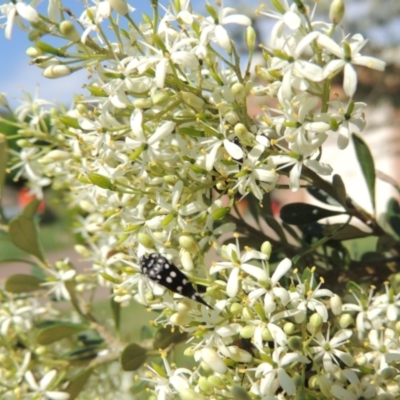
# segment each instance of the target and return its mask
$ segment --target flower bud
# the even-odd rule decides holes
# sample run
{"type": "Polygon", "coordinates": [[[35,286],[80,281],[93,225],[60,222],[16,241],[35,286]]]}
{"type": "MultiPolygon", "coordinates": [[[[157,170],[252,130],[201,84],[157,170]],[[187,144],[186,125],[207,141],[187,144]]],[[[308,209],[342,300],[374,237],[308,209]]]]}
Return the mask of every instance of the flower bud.
{"type": "Polygon", "coordinates": [[[288,323],[285,323],[283,328],[284,332],[288,335],[293,335],[296,331],[297,330],[296,325],[290,322],[286,322],[288,323]]]}
{"type": "Polygon", "coordinates": [[[191,254],[187,250],[183,249],[181,249],[180,253],[180,257],[181,263],[185,271],[192,271],[194,268],[193,260],[191,254]]]}
{"type": "Polygon", "coordinates": [[[237,314],[242,311],[243,307],[241,304],[237,303],[232,303],[230,307],[230,312],[235,315],[236,314],[237,314]]]}
{"type": "Polygon", "coordinates": [[[248,326],[243,327],[240,332],[239,334],[242,338],[247,339],[249,339],[253,337],[255,330],[255,326],[250,325],[246,325],[248,326]]]}
{"type": "Polygon", "coordinates": [[[310,329],[312,333],[318,332],[320,329],[323,323],[322,317],[317,313],[313,313],[315,314],[311,315],[309,322],[310,329]]]}
{"type": "Polygon", "coordinates": [[[319,389],[318,379],[318,375],[312,375],[308,380],[308,387],[313,390],[318,389],[319,389]]]}
{"type": "Polygon", "coordinates": [[[301,337],[297,336],[290,336],[288,340],[288,345],[291,350],[295,351],[299,351],[302,349],[303,345],[303,341],[301,337]]]}
{"type": "Polygon", "coordinates": [[[225,116],[225,120],[231,125],[235,125],[239,120],[237,113],[233,111],[229,111],[225,116]]]}
{"type": "Polygon", "coordinates": [[[398,372],[396,368],[390,367],[386,367],[388,368],[384,368],[380,373],[381,377],[385,380],[390,380],[395,378],[398,374],[398,372]]]}
{"type": "Polygon", "coordinates": [[[364,366],[368,361],[365,355],[361,353],[357,355],[356,355],[354,359],[356,365],[360,366],[364,366]]]}
{"type": "Polygon", "coordinates": [[[242,312],[242,316],[244,320],[250,320],[254,319],[254,314],[250,307],[247,307],[247,306],[243,308],[242,312]]]}
{"type": "Polygon", "coordinates": [[[26,139],[18,139],[16,142],[16,143],[20,148],[24,148],[33,147],[33,143],[26,139]]]}
{"type": "Polygon", "coordinates": [[[226,215],[230,212],[230,207],[224,207],[218,209],[212,213],[212,219],[215,221],[222,220],[225,216],[226,215]]]}
{"type": "Polygon", "coordinates": [[[256,42],[256,33],[253,27],[252,26],[248,26],[246,29],[245,37],[245,41],[251,55],[254,51],[254,50],[256,42]]]}
{"type": "Polygon", "coordinates": [[[66,76],[70,75],[72,72],[70,68],[68,66],[64,65],[51,65],[46,68],[43,72],[43,76],[50,79],[55,79],[66,76]]]}
{"type": "Polygon", "coordinates": [[[65,161],[71,159],[71,155],[69,152],[60,150],[52,150],[39,160],[40,164],[50,164],[56,162],[60,162],[65,161]]]}
{"type": "Polygon", "coordinates": [[[329,17],[332,23],[337,24],[341,21],[344,15],[345,11],[345,5],[343,0],[334,0],[331,4],[329,13],[329,17]]]}
{"type": "Polygon", "coordinates": [[[330,298],[330,301],[332,313],[336,316],[339,316],[342,312],[342,302],[340,297],[336,294],[330,298]]]}
{"type": "Polygon", "coordinates": [[[204,100],[190,92],[181,92],[181,94],[183,102],[194,109],[198,112],[202,111],[205,103],[204,100]]]}
{"type": "Polygon", "coordinates": [[[154,246],[154,241],[152,237],[148,234],[144,232],[139,232],[138,237],[139,242],[145,247],[148,248],[153,248],[154,246]]]}
{"type": "Polygon", "coordinates": [[[173,313],[175,314],[171,315],[170,320],[171,323],[176,326],[185,326],[189,324],[192,319],[191,316],[186,313],[173,313]]]}
{"type": "Polygon", "coordinates": [[[222,374],[226,372],[227,371],[227,367],[226,365],[214,349],[210,348],[203,348],[201,351],[201,356],[204,363],[215,372],[222,374]]]}
{"type": "Polygon", "coordinates": [[[192,389],[185,388],[187,389],[182,389],[178,391],[178,392],[180,396],[181,400],[206,400],[206,396],[205,398],[202,394],[198,393],[192,389]]]}
{"type": "Polygon", "coordinates": [[[319,387],[323,395],[327,398],[331,398],[331,383],[327,376],[325,375],[322,375],[318,376],[318,381],[319,387]]]}
{"type": "Polygon", "coordinates": [[[355,324],[354,323],[354,320],[352,316],[348,313],[344,313],[346,314],[342,314],[339,319],[339,324],[342,329],[345,329],[351,325],[355,324]]]}
{"type": "Polygon", "coordinates": [[[81,37],[80,36],[77,30],[74,25],[71,21],[65,20],[60,23],[60,31],[63,36],[68,39],[74,42],[79,42],[81,37]]]}
{"type": "Polygon", "coordinates": [[[213,375],[207,378],[210,384],[215,388],[220,389],[224,389],[226,386],[222,379],[220,377],[213,375]]]}
{"type": "Polygon", "coordinates": [[[195,254],[199,252],[199,247],[197,243],[191,236],[183,235],[179,237],[179,243],[182,248],[186,250],[192,254],[195,254]]]}
{"type": "Polygon", "coordinates": [[[30,46],[26,51],[26,53],[29,57],[33,58],[38,57],[43,55],[43,51],[35,47],[30,46]]]}
{"type": "Polygon", "coordinates": [[[213,391],[212,385],[210,383],[206,377],[202,376],[201,376],[198,381],[198,385],[201,391],[209,395],[211,395],[213,391]]]}
{"type": "Polygon", "coordinates": [[[262,243],[261,248],[261,252],[267,256],[269,258],[271,254],[272,250],[272,246],[270,242],[268,241],[266,241],[262,243]]]}
{"type": "Polygon", "coordinates": [[[87,247],[83,245],[78,244],[74,246],[74,250],[80,255],[84,257],[88,257],[92,254],[91,253],[87,247]]]}
{"type": "Polygon", "coordinates": [[[88,173],[87,175],[90,181],[95,185],[101,188],[106,189],[112,190],[113,189],[113,185],[110,180],[110,179],[105,176],[104,175],[92,172],[93,173],[88,173]]]}
{"type": "Polygon", "coordinates": [[[274,341],[274,339],[270,331],[266,326],[262,331],[262,339],[269,342],[274,341]]]}
{"type": "Polygon", "coordinates": [[[118,14],[122,15],[126,15],[129,11],[129,9],[126,0],[107,0],[113,10],[115,10],[118,14]]]}
{"type": "Polygon", "coordinates": [[[148,108],[152,108],[153,106],[153,102],[151,98],[139,98],[134,101],[133,104],[135,108],[143,109],[148,108]]]}
{"type": "Polygon", "coordinates": [[[243,99],[245,96],[245,88],[243,84],[236,82],[238,83],[234,83],[231,87],[232,94],[236,97],[234,98],[243,99]]]}

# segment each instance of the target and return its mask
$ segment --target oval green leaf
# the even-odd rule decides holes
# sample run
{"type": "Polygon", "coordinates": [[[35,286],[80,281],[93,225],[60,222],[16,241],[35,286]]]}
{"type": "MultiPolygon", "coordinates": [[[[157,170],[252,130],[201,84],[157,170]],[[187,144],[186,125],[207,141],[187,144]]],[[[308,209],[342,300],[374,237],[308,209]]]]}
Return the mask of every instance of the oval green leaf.
{"type": "Polygon", "coordinates": [[[358,161],[361,167],[366,183],[373,207],[375,210],[375,187],[376,175],[374,163],[374,160],[368,146],[360,136],[354,133],[353,132],[352,138],[356,153],[358,161]]]}
{"type": "Polygon", "coordinates": [[[304,203],[291,203],[282,207],[280,215],[281,219],[286,223],[294,225],[301,225],[310,223],[315,222],[321,219],[329,217],[343,214],[344,212],[340,211],[336,211],[324,209],[316,206],[304,203]]]}
{"type": "Polygon", "coordinates": [[[46,262],[40,248],[37,236],[37,233],[35,225],[32,219],[27,217],[23,215],[20,215],[12,220],[9,225],[9,233],[12,243],[29,254],[33,255],[43,262],[46,262]]]}
{"type": "Polygon", "coordinates": [[[25,293],[45,289],[41,285],[42,282],[43,281],[32,275],[22,274],[16,274],[9,277],[8,278],[5,283],[5,290],[14,293],[25,293]]]}
{"type": "Polygon", "coordinates": [[[177,329],[171,330],[170,326],[164,328],[160,328],[156,333],[154,337],[153,347],[156,349],[165,349],[170,345],[174,343],[175,344],[179,343],[187,339],[187,333],[182,333],[177,329]]]}
{"type": "Polygon", "coordinates": [[[147,350],[140,346],[135,343],[132,343],[125,347],[121,354],[120,360],[123,370],[128,371],[133,371],[139,368],[145,361],[147,357],[147,350]]]}
{"type": "Polygon", "coordinates": [[[43,329],[38,332],[37,337],[37,342],[42,345],[50,344],[83,331],[88,330],[88,325],[69,323],[71,322],[64,322],[60,321],[53,324],[49,327],[43,329]]]}
{"type": "Polygon", "coordinates": [[[94,369],[90,368],[81,372],[73,377],[70,381],[66,389],[64,390],[70,395],[69,400],[74,400],[80,393],[84,388],[91,375],[94,369]]]}
{"type": "Polygon", "coordinates": [[[332,182],[333,187],[336,197],[336,198],[340,203],[340,204],[344,206],[346,205],[347,195],[345,186],[343,181],[339,174],[335,174],[333,177],[332,182]]]}
{"type": "Polygon", "coordinates": [[[36,213],[38,207],[40,203],[40,200],[36,198],[35,198],[29,202],[24,208],[22,212],[22,215],[28,218],[32,218],[36,213]]]}

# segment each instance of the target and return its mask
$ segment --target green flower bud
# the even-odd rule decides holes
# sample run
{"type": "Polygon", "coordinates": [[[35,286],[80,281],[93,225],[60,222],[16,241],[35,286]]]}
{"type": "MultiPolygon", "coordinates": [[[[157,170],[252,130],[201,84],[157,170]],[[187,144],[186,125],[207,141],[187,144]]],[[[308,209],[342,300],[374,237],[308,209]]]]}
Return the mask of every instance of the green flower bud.
{"type": "Polygon", "coordinates": [[[21,148],[26,148],[33,147],[34,144],[28,140],[26,139],[18,139],[16,142],[17,145],[21,148]]]}
{"type": "Polygon", "coordinates": [[[332,397],[331,392],[331,383],[327,376],[325,375],[319,375],[318,377],[318,381],[319,387],[322,393],[326,398],[330,398],[332,397]]]}
{"type": "Polygon", "coordinates": [[[92,254],[91,253],[86,246],[78,244],[74,246],[74,250],[79,254],[84,257],[88,257],[92,254]]]}
{"type": "Polygon", "coordinates": [[[183,389],[178,392],[180,396],[181,400],[206,400],[206,396],[205,398],[202,394],[198,393],[192,389],[183,389]]]}
{"type": "Polygon", "coordinates": [[[272,250],[272,246],[270,242],[269,241],[265,241],[261,246],[261,252],[267,256],[270,257],[272,250]]]}
{"type": "Polygon", "coordinates": [[[222,374],[226,372],[227,370],[227,366],[215,350],[211,348],[207,347],[201,350],[201,356],[204,363],[215,372],[222,374]]]}
{"type": "Polygon", "coordinates": [[[180,259],[183,267],[185,270],[186,271],[192,271],[194,268],[193,260],[190,252],[186,250],[182,249],[181,250],[180,259]]]}
{"type": "Polygon", "coordinates": [[[70,68],[68,66],[64,65],[51,65],[46,68],[43,72],[43,76],[50,79],[55,79],[66,76],[70,75],[72,72],[70,68]]]}
{"type": "Polygon", "coordinates": [[[231,392],[233,397],[233,400],[252,400],[247,390],[241,386],[235,386],[231,388],[231,392]]]}
{"type": "Polygon", "coordinates": [[[209,382],[214,388],[219,389],[224,389],[226,386],[222,379],[218,376],[212,375],[207,378],[209,382]]]}
{"type": "Polygon", "coordinates": [[[317,313],[313,313],[315,314],[311,315],[309,322],[310,329],[312,333],[315,333],[319,331],[322,326],[323,322],[322,317],[317,313]]]}
{"type": "Polygon", "coordinates": [[[356,355],[354,359],[356,365],[361,366],[362,366],[366,365],[368,361],[365,355],[361,353],[357,355],[356,355]]]}
{"type": "Polygon", "coordinates": [[[293,335],[297,330],[297,329],[296,325],[290,322],[286,322],[288,323],[285,323],[283,328],[284,332],[288,335],[293,335]]]}
{"type": "Polygon", "coordinates": [[[229,111],[225,116],[225,120],[231,125],[235,125],[239,120],[237,113],[233,111],[229,111]]]}
{"type": "Polygon", "coordinates": [[[249,339],[253,337],[256,328],[254,327],[256,326],[248,325],[244,327],[243,327],[240,332],[239,334],[242,338],[249,339]]]}
{"type": "Polygon", "coordinates": [[[230,312],[235,315],[236,314],[240,313],[242,311],[243,307],[241,304],[237,303],[232,303],[230,307],[230,312]]]}
{"type": "Polygon", "coordinates": [[[266,326],[262,331],[262,338],[265,342],[266,341],[270,342],[274,340],[272,335],[270,331],[266,326]]]}
{"type": "Polygon", "coordinates": [[[234,83],[231,87],[232,94],[237,98],[239,99],[243,99],[245,96],[245,88],[243,84],[236,82],[238,83],[234,83]]]}
{"type": "Polygon", "coordinates": [[[290,336],[288,340],[288,345],[291,350],[295,351],[299,351],[302,349],[303,345],[303,341],[301,337],[297,336],[290,336]]]}
{"type": "Polygon", "coordinates": [[[400,321],[397,321],[395,324],[395,331],[398,333],[400,333],[400,321]]]}
{"type": "Polygon", "coordinates": [[[91,172],[93,173],[88,173],[87,175],[90,181],[95,185],[104,189],[114,190],[114,187],[110,180],[105,176],[97,173],[91,172]]]}
{"type": "Polygon", "coordinates": [[[134,101],[133,104],[135,108],[143,109],[152,108],[153,106],[153,102],[151,98],[139,98],[134,101]]]}
{"type": "Polygon", "coordinates": [[[398,374],[398,372],[396,368],[391,367],[387,367],[382,370],[380,374],[383,379],[386,380],[390,380],[395,378],[398,374]]]}
{"type": "Polygon", "coordinates": [[[354,324],[354,320],[352,316],[348,313],[345,313],[341,315],[339,319],[339,324],[342,329],[344,329],[354,324]]]}
{"type": "Polygon", "coordinates": [[[212,219],[216,221],[221,220],[230,212],[230,207],[224,207],[218,209],[212,213],[212,219]]]}
{"type": "Polygon", "coordinates": [[[200,249],[197,242],[190,236],[183,235],[179,237],[179,243],[182,248],[186,250],[192,254],[197,254],[200,250],[200,249]]]}
{"type": "Polygon", "coordinates": [[[169,100],[171,96],[170,95],[168,92],[164,91],[159,91],[152,96],[152,100],[154,105],[159,105],[169,100]]]}
{"type": "Polygon", "coordinates": [[[310,377],[308,381],[308,387],[311,389],[316,390],[314,389],[319,389],[318,379],[318,375],[314,375],[310,377]]]}
{"type": "Polygon", "coordinates": [[[329,19],[330,19],[332,23],[337,24],[341,21],[344,15],[345,11],[345,4],[343,0],[333,0],[330,7],[329,15],[329,19]]]}
{"type": "Polygon", "coordinates": [[[59,27],[60,29],[61,34],[66,38],[74,42],[79,42],[81,38],[77,30],[74,25],[71,21],[66,20],[61,22],[59,27]]]}
{"type": "Polygon", "coordinates": [[[213,393],[213,389],[207,378],[203,376],[201,376],[198,381],[198,385],[201,391],[209,395],[210,395],[213,393]]]}
{"type": "Polygon", "coordinates": [[[253,27],[252,26],[248,26],[246,29],[245,37],[245,41],[251,55],[254,51],[254,50],[256,42],[256,33],[253,27]]]}
{"type": "Polygon", "coordinates": [[[204,100],[190,92],[181,92],[182,99],[184,103],[196,110],[198,112],[199,112],[203,111],[204,105],[205,104],[204,100]]]}
{"type": "Polygon", "coordinates": [[[35,350],[35,354],[40,356],[45,354],[49,351],[48,350],[46,346],[38,346],[35,350]]]}
{"type": "Polygon", "coordinates": [[[148,248],[153,248],[154,246],[154,241],[152,237],[146,233],[144,232],[139,232],[138,237],[139,242],[145,247],[148,248]]]}

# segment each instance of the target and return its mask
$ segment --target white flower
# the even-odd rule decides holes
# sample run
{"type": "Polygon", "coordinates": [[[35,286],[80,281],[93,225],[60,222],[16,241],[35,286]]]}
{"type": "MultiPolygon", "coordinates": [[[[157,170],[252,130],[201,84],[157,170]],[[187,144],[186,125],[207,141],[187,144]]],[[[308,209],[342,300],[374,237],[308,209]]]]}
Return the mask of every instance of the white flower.
{"type": "Polygon", "coordinates": [[[261,189],[268,193],[274,188],[278,179],[278,174],[270,169],[269,169],[262,164],[264,164],[260,159],[264,151],[264,146],[257,144],[243,160],[243,167],[236,175],[238,182],[235,186],[238,190],[240,194],[244,195],[248,194],[249,189],[253,193],[255,197],[261,201],[263,197],[263,193],[261,189]]]}
{"type": "Polygon", "coordinates": [[[343,374],[351,384],[347,388],[347,390],[337,384],[332,385],[331,392],[337,399],[344,400],[352,400],[365,399],[376,398],[376,393],[375,388],[372,384],[372,380],[364,380],[360,381],[356,374],[353,370],[346,369],[342,371],[343,374]]]}
{"type": "Polygon", "coordinates": [[[227,288],[226,290],[229,297],[235,297],[239,289],[239,274],[241,270],[260,281],[265,281],[267,278],[266,271],[247,262],[253,259],[265,259],[266,257],[263,253],[248,248],[241,257],[238,239],[236,236],[236,245],[231,243],[225,246],[222,246],[222,256],[227,261],[218,262],[210,268],[210,274],[218,273],[223,270],[229,269],[231,270],[227,284],[227,288]]]}
{"type": "Polygon", "coordinates": [[[231,41],[227,30],[222,26],[228,24],[233,23],[246,26],[251,26],[251,20],[246,16],[239,14],[228,15],[237,10],[229,7],[223,8],[223,1],[220,2],[220,7],[218,11],[218,21],[216,22],[211,16],[204,19],[202,26],[200,38],[200,42],[205,46],[207,45],[210,39],[211,39],[218,43],[226,52],[230,53],[232,48],[231,41]]]}
{"type": "Polygon", "coordinates": [[[19,28],[23,30],[28,30],[23,24],[22,19],[24,19],[31,23],[37,23],[40,19],[38,14],[34,7],[40,2],[37,0],[33,1],[29,4],[25,4],[22,0],[17,0],[17,2],[11,2],[7,4],[0,6],[0,11],[7,19],[5,32],[5,36],[7,39],[11,39],[12,30],[14,21],[16,22],[19,28]]]}
{"type": "Polygon", "coordinates": [[[338,358],[349,367],[352,366],[354,361],[352,356],[344,351],[337,349],[346,344],[349,339],[352,335],[352,330],[339,330],[330,340],[330,327],[328,327],[328,331],[325,338],[320,331],[315,336],[314,341],[319,345],[317,346],[310,347],[310,351],[315,354],[315,360],[318,360],[322,358],[323,366],[326,372],[334,372],[333,362],[339,365],[336,358],[338,358]]]}
{"type": "Polygon", "coordinates": [[[330,61],[324,68],[323,75],[325,79],[333,75],[335,75],[343,69],[344,69],[344,76],[343,87],[345,94],[349,97],[353,97],[357,86],[357,74],[352,64],[365,66],[376,70],[383,71],[386,64],[385,62],[374,57],[366,56],[362,56],[359,51],[366,45],[367,41],[363,39],[361,35],[352,36],[353,42],[349,43],[345,42],[343,45],[349,49],[349,55],[344,47],[340,47],[334,40],[327,36],[319,33],[318,40],[318,44],[327,50],[338,58],[330,61]]]}
{"type": "Polygon", "coordinates": [[[47,399],[54,400],[65,400],[69,399],[70,395],[65,392],[48,390],[51,386],[55,379],[57,371],[53,369],[46,373],[42,378],[38,384],[36,381],[34,376],[30,370],[25,373],[25,379],[29,385],[30,389],[36,394],[38,398],[42,396],[47,399]]]}
{"type": "Polygon", "coordinates": [[[295,362],[307,363],[311,362],[306,357],[298,353],[286,353],[287,347],[276,347],[272,354],[272,363],[261,363],[256,369],[256,377],[261,377],[260,390],[263,396],[274,395],[273,384],[276,377],[278,380],[279,384],[289,397],[290,396],[296,394],[296,388],[292,379],[285,370],[284,367],[295,362]]]}

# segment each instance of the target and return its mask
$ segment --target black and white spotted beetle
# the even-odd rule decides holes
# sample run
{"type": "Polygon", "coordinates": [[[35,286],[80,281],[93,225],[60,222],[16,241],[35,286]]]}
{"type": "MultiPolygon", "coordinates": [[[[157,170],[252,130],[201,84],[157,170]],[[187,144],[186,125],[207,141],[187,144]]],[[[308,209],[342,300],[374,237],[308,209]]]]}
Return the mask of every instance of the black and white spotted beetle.
{"type": "Polygon", "coordinates": [[[212,307],[205,302],[195,290],[188,278],[172,263],[162,255],[157,253],[151,253],[150,255],[141,257],[140,261],[142,274],[161,285],[174,292],[198,302],[212,309],[212,307]]]}

